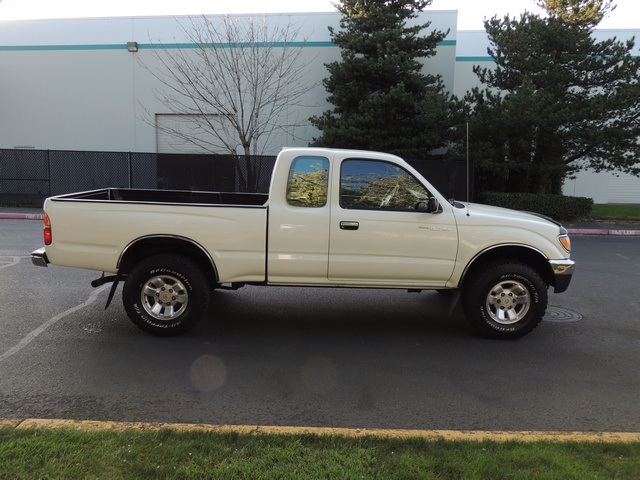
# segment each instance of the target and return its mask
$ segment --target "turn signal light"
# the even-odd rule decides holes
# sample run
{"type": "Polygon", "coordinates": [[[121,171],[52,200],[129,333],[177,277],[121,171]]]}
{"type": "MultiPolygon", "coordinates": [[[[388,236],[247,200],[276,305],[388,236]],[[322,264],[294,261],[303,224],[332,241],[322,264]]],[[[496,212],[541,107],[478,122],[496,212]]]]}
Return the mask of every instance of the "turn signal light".
{"type": "Polygon", "coordinates": [[[44,222],[44,243],[46,246],[51,245],[52,241],[52,233],[51,222],[49,217],[46,213],[44,216],[43,224],[44,222]]]}
{"type": "Polygon", "coordinates": [[[571,251],[571,244],[570,239],[568,235],[562,235],[558,237],[558,239],[564,248],[569,252],[571,251]]]}

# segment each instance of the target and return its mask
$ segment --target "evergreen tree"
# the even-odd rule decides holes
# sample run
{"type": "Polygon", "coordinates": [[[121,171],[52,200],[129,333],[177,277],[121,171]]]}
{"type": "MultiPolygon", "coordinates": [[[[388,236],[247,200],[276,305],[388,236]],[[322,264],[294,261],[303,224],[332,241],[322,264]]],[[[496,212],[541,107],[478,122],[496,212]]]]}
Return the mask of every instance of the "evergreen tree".
{"type": "Polygon", "coordinates": [[[594,0],[546,0],[538,3],[547,10],[547,17],[525,13],[518,20],[507,17],[500,19],[495,17],[485,22],[491,45],[488,50],[495,62],[495,69],[473,69],[488,90],[475,89],[467,94],[472,135],[471,150],[482,174],[476,183],[486,189],[501,191],[522,191],[559,193],[564,177],[580,169],[614,170],[638,174],[640,157],[640,58],[633,56],[634,40],[621,42],[614,38],[599,42],[594,39],[593,30],[612,7],[610,2],[594,0]]]}
{"type": "Polygon", "coordinates": [[[419,60],[435,55],[437,46],[445,37],[447,32],[433,31],[427,36],[420,35],[431,23],[420,24],[410,23],[432,0],[342,0],[336,7],[342,15],[339,32],[330,27],[331,38],[341,49],[341,61],[328,64],[329,77],[322,82],[330,94],[328,100],[335,108],[311,119],[311,123],[322,131],[322,135],[314,140],[313,145],[322,146],[381,150],[415,158],[427,156],[432,150],[445,144],[450,107],[450,98],[444,90],[440,77],[423,73],[423,65],[419,60]]]}

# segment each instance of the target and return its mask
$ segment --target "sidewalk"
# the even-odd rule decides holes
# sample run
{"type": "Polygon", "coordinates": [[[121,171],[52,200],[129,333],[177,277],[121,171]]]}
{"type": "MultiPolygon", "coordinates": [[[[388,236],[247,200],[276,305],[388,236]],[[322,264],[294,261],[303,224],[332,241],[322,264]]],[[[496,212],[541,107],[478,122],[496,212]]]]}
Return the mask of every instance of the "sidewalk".
{"type": "MultiPolygon", "coordinates": [[[[640,224],[628,223],[611,223],[589,222],[567,222],[562,225],[568,230],[571,235],[603,235],[626,236],[640,236],[640,224]]],[[[32,208],[0,207],[0,219],[37,220],[42,220],[43,214],[42,209],[32,208]]]]}

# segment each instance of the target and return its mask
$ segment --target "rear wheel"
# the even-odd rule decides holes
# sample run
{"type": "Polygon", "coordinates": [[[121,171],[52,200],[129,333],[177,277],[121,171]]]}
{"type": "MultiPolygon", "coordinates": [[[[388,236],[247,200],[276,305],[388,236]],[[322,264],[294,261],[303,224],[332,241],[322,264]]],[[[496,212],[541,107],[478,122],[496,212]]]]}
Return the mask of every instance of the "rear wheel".
{"type": "Polygon", "coordinates": [[[478,271],[466,283],[463,292],[462,304],[467,319],[482,335],[493,338],[512,339],[521,337],[531,332],[541,321],[545,313],[547,305],[547,286],[537,272],[527,265],[516,261],[504,261],[478,271]]]}
{"type": "Polygon", "coordinates": [[[128,276],[123,289],[123,303],[126,311],[132,322],[144,331],[160,336],[172,336],[182,334],[194,326],[202,316],[209,302],[210,289],[206,276],[198,266],[187,258],[177,255],[162,254],[147,258],[134,267],[128,276]]]}

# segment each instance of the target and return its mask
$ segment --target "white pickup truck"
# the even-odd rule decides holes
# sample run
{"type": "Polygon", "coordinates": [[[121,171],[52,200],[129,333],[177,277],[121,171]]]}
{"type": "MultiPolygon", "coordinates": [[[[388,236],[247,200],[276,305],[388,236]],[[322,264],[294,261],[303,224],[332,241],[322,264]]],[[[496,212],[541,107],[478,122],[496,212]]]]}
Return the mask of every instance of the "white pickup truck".
{"type": "Polygon", "coordinates": [[[549,285],[558,293],[567,290],[574,268],[567,231],[549,218],[500,208],[446,201],[419,173],[400,158],[384,153],[316,148],[286,148],[278,155],[268,194],[143,190],[111,188],[51,197],[44,203],[44,247],[32,253],[33,264],[44,266],[51,264],[103,271],[103,277],[91,283],[95,287],[113,280],[108,306],[118,281],[124,281],[122,297],[126,312],[138,327],[155,335],[181,334],[196,324],[208,306],[211,291],[216,288],[236,289],[246,284],[257,285],[406,289],[410,291],[433,290],[452,294],[452,306],[460,297],[465,315],[480,334],[495,338],[517,338],[531,332],[545,315],[549,285]]]}

